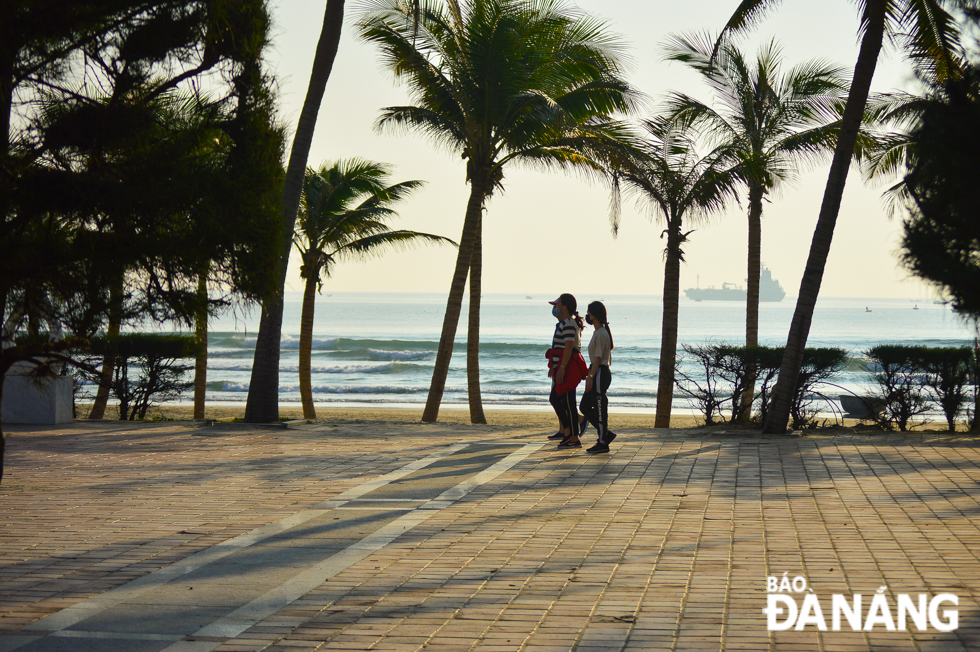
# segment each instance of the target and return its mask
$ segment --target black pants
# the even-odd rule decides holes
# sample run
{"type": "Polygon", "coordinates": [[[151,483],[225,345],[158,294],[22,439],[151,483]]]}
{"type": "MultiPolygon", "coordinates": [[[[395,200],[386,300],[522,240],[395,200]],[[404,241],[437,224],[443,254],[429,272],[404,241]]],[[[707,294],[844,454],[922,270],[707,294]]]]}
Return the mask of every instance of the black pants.
{"type": "Polygon", "coordinates": [[[576,395],[574,388],[564,394],[558,395],[556,392],[556,384],[553,383],[549,399],[563,428],[566,427],[571,428],[570,433],[574,436],[578,431],[578,411],[576,408],[576,395]]]}
{"type": "Polygon", "coordinates": [[[608,428],[608,401],[606,393],[611,382],[611,374],[608,366],[602,364],[597,368],[591,391],[584,393],[581,405],[581,412],[597,429],[599,442],[607,444],[606,435],[608,428]]]}

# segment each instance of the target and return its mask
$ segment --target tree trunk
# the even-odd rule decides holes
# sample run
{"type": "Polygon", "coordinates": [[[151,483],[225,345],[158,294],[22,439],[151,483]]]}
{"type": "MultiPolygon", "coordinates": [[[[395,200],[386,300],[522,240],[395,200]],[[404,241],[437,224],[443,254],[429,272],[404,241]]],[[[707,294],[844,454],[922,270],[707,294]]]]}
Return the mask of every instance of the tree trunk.
{"type": "Polygon", "coordinates": [[[313,400],[311,378],[311,365],[312,337],[314,321],[315,300],[319,270],[314,266],[310,264],[311,274],[306,280],[304,288],[298,356],[299,383],[304,419],[316,419],[316,415],[313,400]]]}
{"type": "MultiPolygon", "coordinates": [[[[758,347],[759,314],[761,263],[761,224],[763,191],[761,187],[754,184],[749,189],[748,238],[746,321],[745,347],[750,348],[758,347]]],[[[742,397],[740,413],[742,421],[751,418],[751,407],[754,396],[756,366],[753,361],[746,368],[745,388],[742,397]]]]}
{"type": "Polygon", "coordinates": [[[768,433],[782,433],[786,431],[792,402],[824,270],[829,252],[849,168],[881,47],[883,38],[887,0],[867,0],[865,15],[866,26],[848,97],[821,207],[801,285],[799,295],[770,409],[762,431],[768,433]]]}
{"type": "Polygon", "coordinates": [[[7,317],[6,310],[6,303],[8,291],[5,287],[0,293],[0,483],[2,483],[5,442],[2,425],[2,403],[3,385],[6,373],[9,369],[12,363],[7,361],[3,356],[3,342],[2,338],[3,330],[7,317]]]}
{"type": "MultiPolygon", "coordinates": [[[[975,339],[975,343],[973,351],[973,371],[972,375],[973,395],[973,414],[969,426],[969,432],[980,432],[980,333],[978,333],[978,339],[975,339]]],[[[975,319],[974,324],[975,330],[980,325],[975,319]]]]}
{"type": "MultiPolygon", "coordinates": [[[[109,383],[112,379],[115,370],[116,356],[111,351],[112,347],[110,343],[110,352],[103,357],[101,371],[104,382],[99,385],[88,419],[93,420],[103,419],[110,391],[109,383]]],[[[110,304],[109,319],[106,332],[108,342],[119,335],[121,323],[123,281],[121,277],[119,283],[110,289],[110,304]]]]}
{"type": "MultiPolygon", "coordinates": [[[[2,403],[3,385],[6,373],[12,365],[13,361],[3,356],[2,351],[3,342],[0,338],[0,483],[2,483],[4,465],[5,439],[2,426],[2,403]]],[[[6,302],[9,290],[5,288],[0,293],[0,333],[1,335],[7,318],[6,307],[6,302]]]]}
{"type": "Polygon", "coordinates": [[[469,272],[470,288],[469,313],[467,339],[467,379],[468,395],[471,423],[476,424],[487,424],[483,408],[480,384],[479,360],[480,350],[480,321],[482,266],[482,210],[473,245],[469,272]]]}
{"type": "Polygon", "coordinates": [[[193,418],[198,421],[205,418],[206,389],[207,381],[208,343],[208,310],[207,269],[199,275],[198,282],[197,298],[199,303],[195,317],[195,329],[199,347],[196,357],[195,364],[194,391],[194,407],[193,418]]]}
{"type": "Polygon", "coordinates": [[[2,484],[3,473],[4,469],[5,443],[5,436],[3,432],[2,421],[2,413],[3,375],[0,375],[0,484],[2,484]]]}
{"type": "Polygon", "coordinates": [[[318,112],[324,92],[338,49],[343,24],[344,0],[328,0],[309,85],[291,150],[281,202],[282,237],[280,262],[275,295],[264,301],[255,351],[244,420],[251,423],[265,423],[278,421],[280,347],[285,279],[307,163],[318,112]]]}
{"type": "Polygon", "coordinates": [[[451,284],[438,350],[426,403],[422,418],[422,422],[433,422],[437,420],[453,350],[455,337],[467,275],[469,271],[474,245],[480,228],[483,205],[487,194],[485,190],[487,184],[473,180],[471,184],[471,193],[468,203],[453,278],[451,284]]]}
{"type": "Polygon", "coordinates": [[[663,310],[661,344],[655,423],[654,428],[669,428],[670,424],[676,357],[678,330],[680,250],[681,239],[679,219],[677,224],[668,225],[668,238],[665,267],[665,276],[663,292],[663,310]]]}
{"type": "MultiPolygon", "coordinates": [[[[0,158],[5,158],[9,152],[12,116],[14,81],[14,70],[17,45],[9,42],[0,45],[0,114],[3,118],[3,131],[0,135],[0,144],[2,148],[0,152],[0,158]]],[[[11,5],[5,4],[4,8],[0,10],[0,20],[6,23],[10,18],[10,11],[18,11],[11,5]]]]}
{"type": "Polygon", "coordinates": [[[131,392],[128,379],[128,358],[120,358],[120,364],[115,368],[116,384],[120,388],[119,405],[119,420],[127,420],[129,413],[129,399],[131,392]]]}
{"type": "Polygon", "coordinates": [[[4,361],[0,366],[0,483],[2,483],[4,468],[5,444],[5,436],[3,432],[2,407],[3,381],[7,372],[12,365],[12,362],[4,361]]]}

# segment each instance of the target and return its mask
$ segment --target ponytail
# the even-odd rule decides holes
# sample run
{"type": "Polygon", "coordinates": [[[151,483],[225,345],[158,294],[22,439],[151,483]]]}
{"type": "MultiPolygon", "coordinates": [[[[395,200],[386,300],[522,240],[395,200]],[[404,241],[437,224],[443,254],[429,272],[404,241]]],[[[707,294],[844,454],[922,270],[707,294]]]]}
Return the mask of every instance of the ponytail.
{"type": "Polygon", "coordinates": [[[588,306],[587,310],[596,318],[608,332],[610,340],[610,349],[615,349],[612,336],[607,319],[607,313],[604,304],[599,301],[592,301],[588,306]]]}
{"type": "Polygon", "coordinates": [[[575,322],[579,331],[584,330],[584,320],[582,316],[576,311],[573,316],[575,322]]]}

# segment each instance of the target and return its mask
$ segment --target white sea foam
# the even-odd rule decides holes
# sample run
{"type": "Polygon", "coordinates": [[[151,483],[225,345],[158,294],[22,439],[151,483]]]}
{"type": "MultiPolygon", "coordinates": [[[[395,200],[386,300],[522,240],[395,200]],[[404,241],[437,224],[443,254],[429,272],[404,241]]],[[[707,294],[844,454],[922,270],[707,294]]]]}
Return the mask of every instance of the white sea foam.
{"type": "Polygon", "coordinates": [[[368,349],[369,354],[373,359],[390,360],[416,360],[433,356],[434,352],[424,351],[393,351],[374,349],[368,349]]]}

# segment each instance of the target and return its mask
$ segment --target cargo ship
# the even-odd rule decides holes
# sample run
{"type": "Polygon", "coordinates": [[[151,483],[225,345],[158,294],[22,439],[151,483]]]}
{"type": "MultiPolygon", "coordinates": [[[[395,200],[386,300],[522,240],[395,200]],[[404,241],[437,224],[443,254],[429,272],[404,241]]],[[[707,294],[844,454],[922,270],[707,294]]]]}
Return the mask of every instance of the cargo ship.
{"type": "MultiPolygon", "coordinates": [[[[711,287],[705,288],[698,287],[686,289],[684,294],[690,299],[696,301],[746,301],[746,290],[733,283],[726,283],[720,288],[711,287]]],[[[760,276],[760,302],[779,302],[784,298],[786,293],[778,281],[772,277],[771,271],[763,265],[760,276]]]]}

